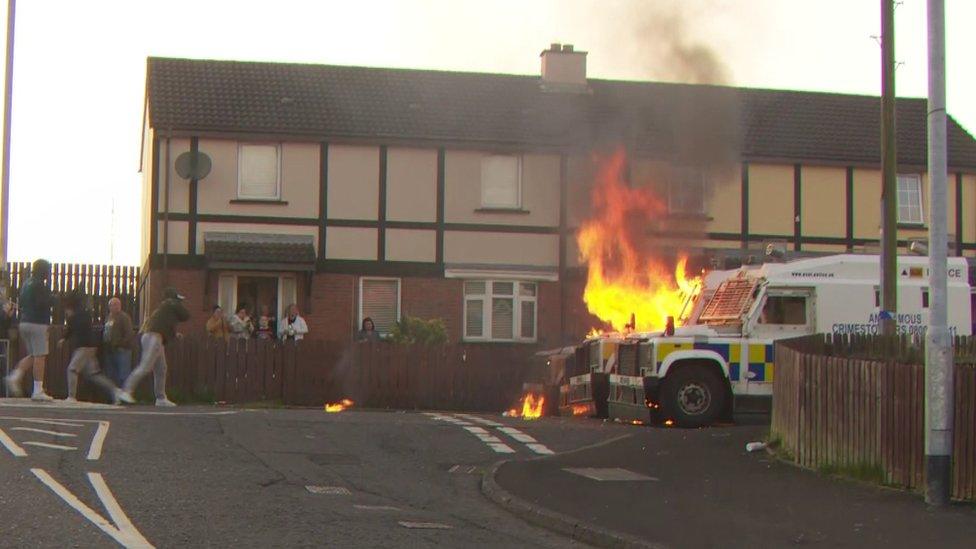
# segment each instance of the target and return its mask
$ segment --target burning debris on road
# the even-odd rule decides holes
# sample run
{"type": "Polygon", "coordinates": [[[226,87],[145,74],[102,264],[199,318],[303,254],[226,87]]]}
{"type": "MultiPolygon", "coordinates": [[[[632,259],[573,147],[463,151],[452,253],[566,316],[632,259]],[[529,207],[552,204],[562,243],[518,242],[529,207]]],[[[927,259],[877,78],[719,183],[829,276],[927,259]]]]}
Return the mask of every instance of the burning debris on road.
{"type": "Polygon", "coordinates": [[[354,402],[348,398],[344,399],[337,403],[325,403],[324,410],[329,413],[336,413],[341,412],[353,406],[354,402]]]}
{"type": "Polygon", "coordinates": [[[528,393],[521,398],[521,408],[515,407],[503,413],[504,417],[520,417],[527,420],[542,418],[545,400],[544,396],[528,393]]]}

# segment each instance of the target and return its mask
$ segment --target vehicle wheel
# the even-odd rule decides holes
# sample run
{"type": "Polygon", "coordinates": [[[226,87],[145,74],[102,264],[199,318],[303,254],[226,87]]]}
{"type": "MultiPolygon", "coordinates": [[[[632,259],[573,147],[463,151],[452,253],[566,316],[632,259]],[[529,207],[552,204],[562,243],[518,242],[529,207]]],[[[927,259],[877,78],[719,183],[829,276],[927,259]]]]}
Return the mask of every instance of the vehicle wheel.
{"type": "Polygon", "coordinates": [[[661,396],[662,411],[665,418],[670,418],[678,425],[684,427],[699,427],[709,425],[717,418],[725,406],[727,396],[723,381],[715,372],[706,367],[689,365],[680,368],[667,376],[662,387],[661,396]]]}

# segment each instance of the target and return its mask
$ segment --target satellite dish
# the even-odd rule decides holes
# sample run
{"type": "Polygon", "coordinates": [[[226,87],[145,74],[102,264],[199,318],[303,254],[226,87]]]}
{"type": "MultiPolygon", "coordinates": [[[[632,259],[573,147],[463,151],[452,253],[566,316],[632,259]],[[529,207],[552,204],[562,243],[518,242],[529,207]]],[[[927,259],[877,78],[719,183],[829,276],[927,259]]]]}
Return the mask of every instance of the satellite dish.
{"type": "Polygon", "coordinates": [[[199,180],[203,179],[210,173],[212,166],[212,162],[210,158],[207,154],[198,151],[196,152],[185,152],[179,155],[175,162],[175,168],[179,176],[188,180],[199,180]]]}

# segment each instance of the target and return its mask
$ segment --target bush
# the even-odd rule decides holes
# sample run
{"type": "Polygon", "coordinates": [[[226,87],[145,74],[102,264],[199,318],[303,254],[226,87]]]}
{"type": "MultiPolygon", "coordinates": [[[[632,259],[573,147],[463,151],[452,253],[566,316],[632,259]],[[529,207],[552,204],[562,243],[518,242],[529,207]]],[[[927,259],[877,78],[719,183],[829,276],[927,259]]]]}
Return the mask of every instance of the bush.
{"type": "Polygon", "coordinates": [[[391,333],[391,341],[397,343],[431,345],[439,345],[447,342],[447,334],[445,325],[443,320],[438,318],[429,320],[413,317],[404,317],[401,321],[397,322],[391,333]]]}

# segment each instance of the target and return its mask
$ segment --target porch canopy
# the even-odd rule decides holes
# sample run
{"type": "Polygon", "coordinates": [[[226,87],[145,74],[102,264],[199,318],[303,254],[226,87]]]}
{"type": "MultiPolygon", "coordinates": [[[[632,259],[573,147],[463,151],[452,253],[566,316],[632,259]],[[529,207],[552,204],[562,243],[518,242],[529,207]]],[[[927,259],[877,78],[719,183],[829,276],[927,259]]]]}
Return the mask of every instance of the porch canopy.
{"type": "Polygon", "coordinates": [[[313,236],[301,235],[212,232],[205,232],[204,237],[204,253],[207,270],[245,270],[306,272],[315,270],[316,262],[316,254],[313,236]]]}

